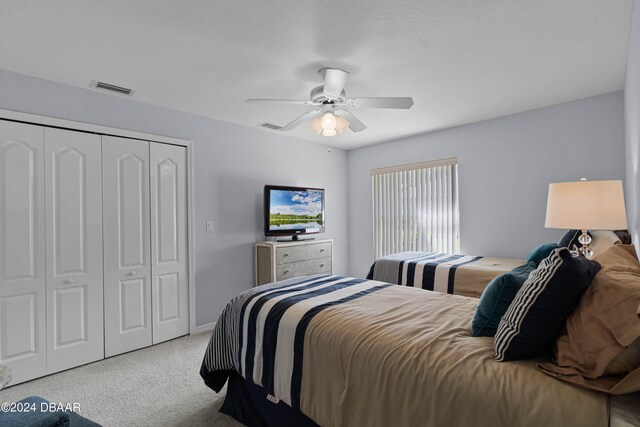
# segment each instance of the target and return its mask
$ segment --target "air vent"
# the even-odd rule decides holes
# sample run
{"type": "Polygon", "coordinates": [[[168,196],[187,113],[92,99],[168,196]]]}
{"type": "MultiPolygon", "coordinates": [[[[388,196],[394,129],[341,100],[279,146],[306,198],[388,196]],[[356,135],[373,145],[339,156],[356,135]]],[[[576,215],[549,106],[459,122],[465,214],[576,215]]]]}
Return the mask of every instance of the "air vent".
{"type": "Polygon", "coordinates": [[[282,127],[271,123],[265,122],[258,125],[261,127],[262,127],[277,131],[282,129],[282,127]]]}
{"type": "Polygon", "coordinates": [[[135,92],[134,90],[127,88],[107,83],[99,81],[93,80],[91,83],[91,87],[106,90],[112,92],[129,96],[132,96],[135,92]]]}

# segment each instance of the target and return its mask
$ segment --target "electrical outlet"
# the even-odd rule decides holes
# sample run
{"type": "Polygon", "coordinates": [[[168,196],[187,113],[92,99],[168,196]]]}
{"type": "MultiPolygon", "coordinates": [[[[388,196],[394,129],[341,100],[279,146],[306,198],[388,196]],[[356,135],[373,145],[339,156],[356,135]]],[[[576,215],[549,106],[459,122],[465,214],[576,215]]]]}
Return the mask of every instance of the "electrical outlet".
{"type": "Polygon", "coordinates": [[[209,232],[213,232],[213,221],[207,221],[206,224],[206,231],[209,232]]]}

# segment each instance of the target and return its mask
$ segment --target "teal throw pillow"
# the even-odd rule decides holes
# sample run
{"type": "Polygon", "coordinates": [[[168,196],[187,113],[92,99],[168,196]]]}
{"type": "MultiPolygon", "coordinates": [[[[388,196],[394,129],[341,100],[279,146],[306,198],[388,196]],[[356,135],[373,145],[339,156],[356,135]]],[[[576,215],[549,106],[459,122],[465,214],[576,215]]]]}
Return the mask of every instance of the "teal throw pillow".
{"type": "Polygon", "coordinates": [[[541,261],[545,259],[557,248],[558,248],[558,244],[552,243],[547,243],[538,246],[531,251],[528,257],[527,262],[533,262],[537,268],[541,261]]]}
{"type": "Polygon", "coordinates": [[[487,285],[482,294],[472,321],[472,332],[473,336],[483,336],[494,337],[501,319],[509,307],[519,289],[527,279],[530,273],[536,269],[536,265],[532,262],[527,263],[512,270],[496,277],[487,285]]]}

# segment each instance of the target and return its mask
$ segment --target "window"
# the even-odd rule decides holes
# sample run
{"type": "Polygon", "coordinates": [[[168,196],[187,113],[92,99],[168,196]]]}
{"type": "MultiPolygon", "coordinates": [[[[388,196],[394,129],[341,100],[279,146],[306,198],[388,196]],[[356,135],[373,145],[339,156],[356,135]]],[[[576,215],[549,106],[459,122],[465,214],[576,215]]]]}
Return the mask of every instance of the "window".
{"type": "Polygon", "coordinates": [[[407,251],[421,251],[451,253],[459,253],[460,248],[459,225],[458,190],[457,157],[441,160],[377,169],[372,170],[374,240],[375,259],[393,253],[407,251]]]}

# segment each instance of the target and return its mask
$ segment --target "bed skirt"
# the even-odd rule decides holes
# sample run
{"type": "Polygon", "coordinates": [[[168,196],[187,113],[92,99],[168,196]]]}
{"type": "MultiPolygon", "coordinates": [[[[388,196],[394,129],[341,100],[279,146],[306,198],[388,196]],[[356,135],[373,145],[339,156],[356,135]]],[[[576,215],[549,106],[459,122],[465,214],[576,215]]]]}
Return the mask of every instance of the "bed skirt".
{"type": "Polygon", "coordinates": [[[246,426],[253,427],[280,427],[285,426],[308,427],[319,427],[316,423],[301,412],[267,394],[262,387],[245,380],[237,372],[229,373],[226,396],[224,403],[219,411],[230,416],[246,426]]]}

